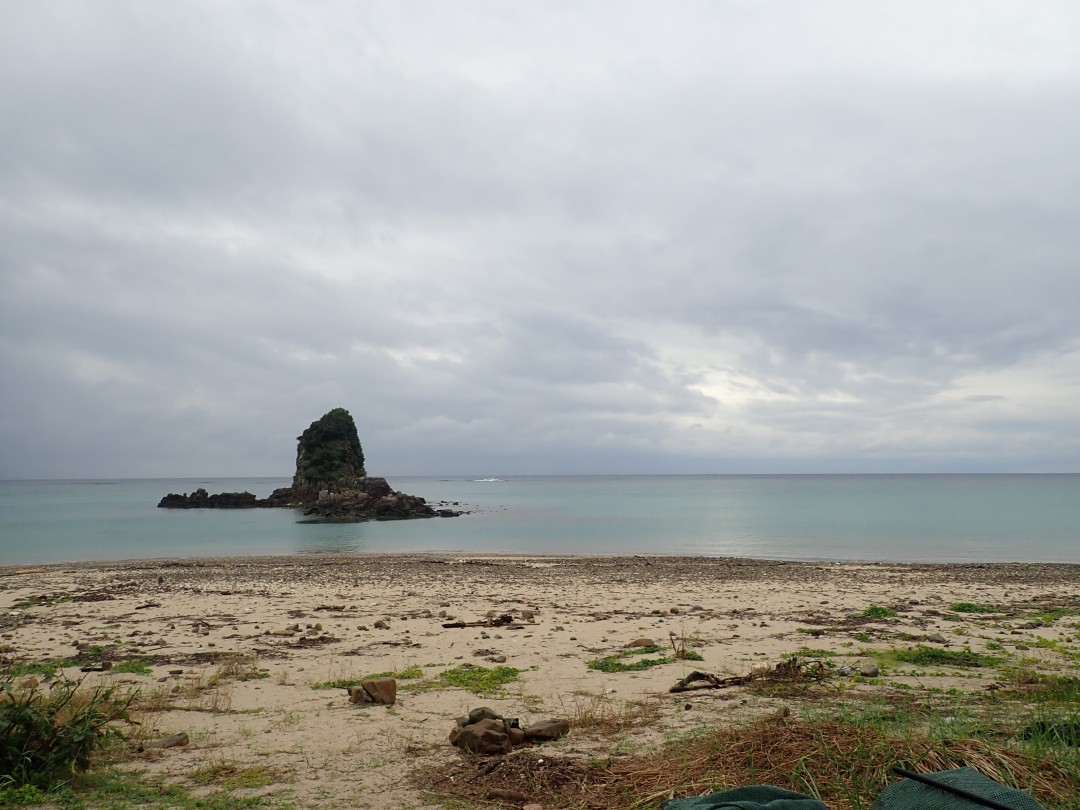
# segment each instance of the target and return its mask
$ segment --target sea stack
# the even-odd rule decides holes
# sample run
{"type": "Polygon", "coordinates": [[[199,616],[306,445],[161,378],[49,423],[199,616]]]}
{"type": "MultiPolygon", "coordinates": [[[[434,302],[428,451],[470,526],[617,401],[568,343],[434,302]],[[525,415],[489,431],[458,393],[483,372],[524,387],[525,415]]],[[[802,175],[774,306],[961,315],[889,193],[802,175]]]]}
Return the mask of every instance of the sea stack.
{"type": "Polygon", "coordinates": [[[268,498],[259,500],[249,493],[226,493],[210,495],[200,490],[188,495],[167,494],[157,505],[163,508],[232,508],[271,507],[301,509],[308,520],[314,522],[348,522],[458,516],[461,512],[445,509],[434,510],[423,498],[394,491],[385,479],[366,475],[364,455],[354,420],[347,410],[339,407],[330,411],[310,425],[297,439],[296,466],[292,486],[275,490],[268,498]]]}

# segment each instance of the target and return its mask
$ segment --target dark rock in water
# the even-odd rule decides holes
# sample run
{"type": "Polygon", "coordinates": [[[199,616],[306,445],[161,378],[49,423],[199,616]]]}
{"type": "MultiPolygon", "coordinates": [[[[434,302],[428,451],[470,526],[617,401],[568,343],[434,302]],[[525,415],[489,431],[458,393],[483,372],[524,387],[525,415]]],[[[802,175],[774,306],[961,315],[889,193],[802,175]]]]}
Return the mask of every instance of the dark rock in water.
{"type": "Polygon", "coordinates": [[[259,507],[302,509],[307,522],[350,522],[460,516],[462,511],[432,508],[423,498],[395,491],[384,478],[366,476],[362,449],[352,417],[345,408],[335,408],[312,424],[298,438],[296,469],[291,487],[276,489],[267,499],[258,499],[251,493],[223,493],[211,495],[201,488],[190,494],[167,494],[157,505],[162,508],[250,508],[259,507]]]}
{"type": "Polygon", "coordinates": [[[255,495],[249,492],[231,492],[219,493],[211,495],[202,487],[189,494],[178,494],[170,493],[161,499],[158,506],[164,508],[219,508],[223,509],[252,508],[260,505],[255,495]]]}

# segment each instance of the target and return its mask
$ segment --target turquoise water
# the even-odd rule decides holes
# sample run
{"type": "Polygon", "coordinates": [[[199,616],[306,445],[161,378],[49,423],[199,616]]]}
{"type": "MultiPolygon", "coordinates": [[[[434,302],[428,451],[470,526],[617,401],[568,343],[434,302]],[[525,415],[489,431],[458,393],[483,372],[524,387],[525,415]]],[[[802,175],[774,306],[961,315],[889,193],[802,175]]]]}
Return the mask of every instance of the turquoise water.
{"type": "Polygon", "coordinates": [[[435,501],[457,502],[474,513],[459,518],[356,524],[303,524],[290,510],[162,510],[155,505],[166,492],[189,492],[200,486],[212,492],[249,490],[262,498],[290,481],[276,478],[0,482],[0,564],[27,564],[64,561],[333,552],[430,551],[452,553],[485,552],[706,555],[809,560],[1080,562],[1080,475],[900,475],[804,476],[659,476],[513,477],[502,480],[403,477],[389,480],[393,487],[435,501]]]}

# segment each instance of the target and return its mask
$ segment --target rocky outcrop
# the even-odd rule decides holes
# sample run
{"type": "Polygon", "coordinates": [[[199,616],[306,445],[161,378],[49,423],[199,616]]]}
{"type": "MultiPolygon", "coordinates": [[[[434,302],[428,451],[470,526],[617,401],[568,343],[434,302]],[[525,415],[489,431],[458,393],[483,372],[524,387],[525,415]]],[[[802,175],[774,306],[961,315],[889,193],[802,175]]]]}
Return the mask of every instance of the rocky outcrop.
{"type": "Polygon", "coordinates": [[[268,498],[259,499],[249,492],[210,494],[201,488],[190,494],[167,494],[157,505],[162,508],[288,508],[302,510],[309,522],[356,522],[370,520],[392,520],[458,516],[463,512],[446,508],[435,509],[422,498],[395,491],[384,478],[366,476],[363,453],[352,416],[344,408],[336,408],[312,424],[298,438],[296,469],[292,486],[275,490],[268,498]]]}
{"type": "Polygon", "coordinates": [[[258,500],[255,495],[249,492],[225,492],[211,495],[202,487],[189,494],[168,494],[159,502],[158,506],[164,508],[178,508],[182,509],[199,508],[220,508],[225,509],[252,508],[262,505],[258,500]]]}

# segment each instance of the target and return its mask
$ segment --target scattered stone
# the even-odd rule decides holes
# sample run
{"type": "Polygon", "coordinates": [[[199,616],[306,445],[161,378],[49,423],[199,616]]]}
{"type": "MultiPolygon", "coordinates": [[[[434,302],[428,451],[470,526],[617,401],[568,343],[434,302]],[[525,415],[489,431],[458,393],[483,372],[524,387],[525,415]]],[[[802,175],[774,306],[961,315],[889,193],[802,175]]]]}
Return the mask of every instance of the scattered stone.
{"type": "Polygon", "coordinates": [[[940,633],[936,632],[928,635],[926,640],[930,642],[942,644],[946,644],[947,640],[945,636],[940,633]]]}
{"type": "Polygon", "coordinates": [[[361,686],[367,693],[370,697],[372,702],[381,705],[393,705],[396,701],[397,684],[395,679],[391,677],[383,677],[363,681],[361,686]]]}
{"type": "Polygon", "coordinates": [[[352,686],[346,687],[349,697],[349,702],[352,704],[371,703],[371,697],[363,687],[364,686],[352,686]]]}
{"type": "Polygon", "coordinates": [[[389,629],[389,624],[384,620],[378,620],[372,625],[377,629],[389,629]]]}
{"type": "Polygon", "coordinates": [[[880,674],[880,670],[878,664],[874,661],[865,661],[860,664],[859,673],[862,677],[871,678],[877,678],[880,674]]]}
{"type": "Polygon", "coordinates": [[[624,648],[633,648],[655,646],[655,643],[653,639],[646,637],[640,637],[626,643],[624,648]]]}
{"type": "Polygon", "coordinates": [[[512,745],[504,723],[500,720],[488,719],[452,731],[450,739],[452,744],[465,751],[486,755],[506,754],[512,750],[512,745]]]}
{"type": "Polygon", "coordinates": [[[469,713],[465,725],[480,722],[480,721],[490,719],[502,721],[504,718],[491,708],[484,706],[472,709],[469,713]]]}
{"type": "Polygon", "coordinates": [[[558,739],[570,732],[569,720],[556,718],[541,722],[531,725],[524,730],[526,740],[533,742],[538,741],[549,741],[558,739]]]}

